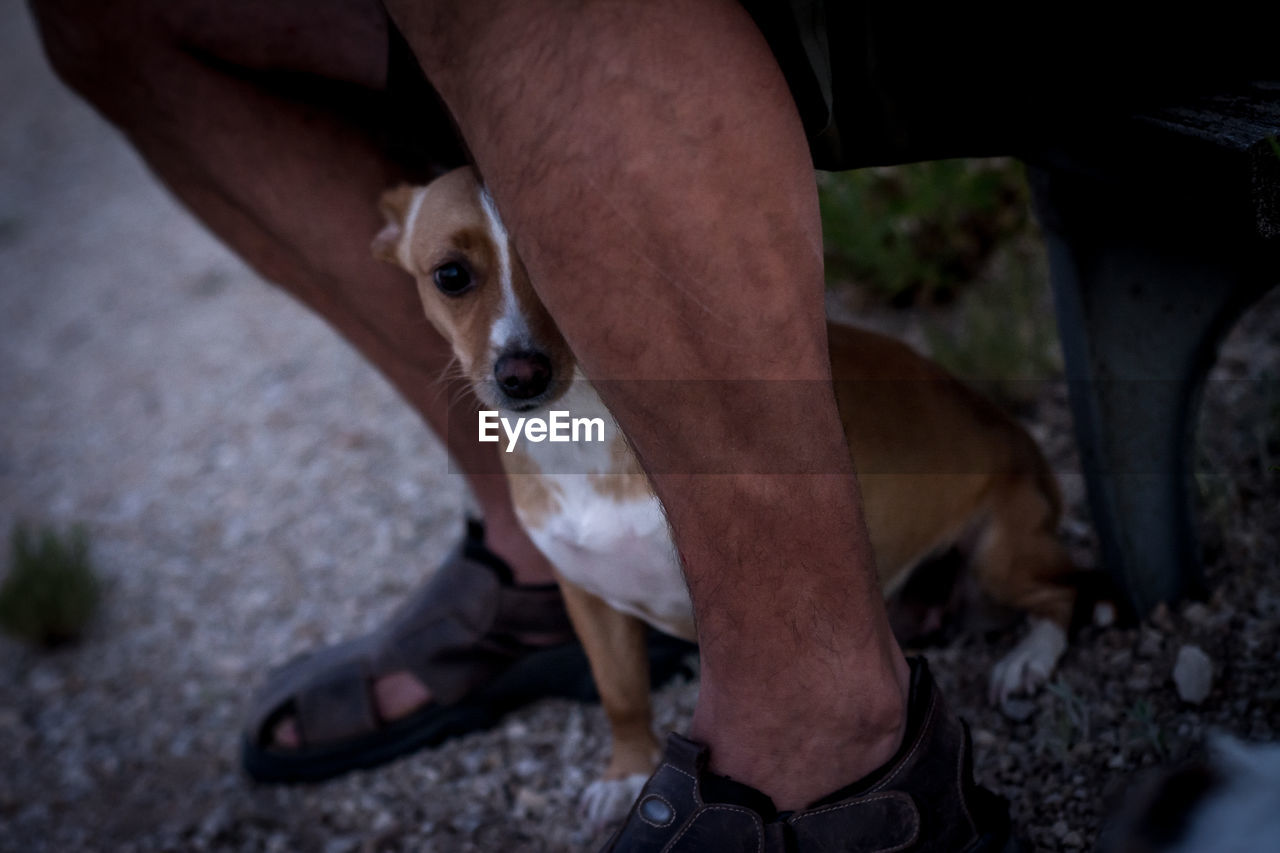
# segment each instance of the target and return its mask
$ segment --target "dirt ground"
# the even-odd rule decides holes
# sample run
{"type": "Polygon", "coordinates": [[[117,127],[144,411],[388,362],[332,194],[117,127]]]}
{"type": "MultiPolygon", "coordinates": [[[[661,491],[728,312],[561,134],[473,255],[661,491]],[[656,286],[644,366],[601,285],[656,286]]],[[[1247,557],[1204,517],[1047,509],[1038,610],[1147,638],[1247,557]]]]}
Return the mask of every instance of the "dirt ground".
{"type": "MultiPolygon", "coordinates": [[[[87,524],[106,589],[103,608],[82,645],[44,654],[0,637],[0,851],[591,851],[603,837],[576,818],[576,795],[599,767],[607,733],[598,707],[547,701],[513,715],[497,728],[323,786],[258,788],[240,776],[236,755],[244,700],[267,666],[304,649],[371,629],[457,538],[467,497],[439,448],[388,386],[317,320],[245,269],[168,198],[115,132],[62,89],[44,65],[21,1],[0,2],[0,260],[0,532],[18,519],[87,524]]],[[[1209,392],[1199,475],[1212,597],[1155,616],[1135,629],[1087,630],[1067,654],[1059,678],[1014,721],[985,705],[986,671],[1018,634],[968,639],[928,653],[941,683],[973,727],[979,779],[1011,800],[1015,819],[1039,850],[1089,849],[1104,815],[1140,770],[1192,753],[1211,729],[1265,741],[1280,736],[1280,515],[1277,505],[1280,405],[1280,299],[1273,294],[1229,341],[1209,392]],[[1198,707],[1180,701],[1170,679],[1174,659],[1184,644],[1197,644],[1213,663],[1214,689],[1198,707]]],[[[1094,559],[1062,390],[1047,383],[1029,423],[1062,478],[1070,509],[1066,535],[1083,561],[1094,559]]],[[[656,703],[661,728],[682,729],[696,698],[696,681],[661,690],[656,703]]]]}

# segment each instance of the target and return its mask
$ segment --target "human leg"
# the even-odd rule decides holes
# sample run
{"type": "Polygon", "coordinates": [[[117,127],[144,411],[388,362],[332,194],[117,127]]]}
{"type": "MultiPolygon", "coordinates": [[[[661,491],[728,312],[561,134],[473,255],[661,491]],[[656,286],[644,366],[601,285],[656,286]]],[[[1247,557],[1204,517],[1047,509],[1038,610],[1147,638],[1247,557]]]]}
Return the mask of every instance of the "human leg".
{"type": "Polygon", "coordinates": [[[540,294],[632,441],[668,511],[694,601],[703,659],[702,689],[691,733],[710,745],[712,768],[767,791],[784,808],[805,804],[876,768],[894,753],[903,735],[908,669],[889,631],[861,516],[858,492],[831,394],[822,308],[821,240],[810,160],[791,98],[759,32],[734,3],[585,4],[569,13],[555,3],[459,4],[456,9],[396,0],[389,7],[458,121],[540,294]]]}
{"type": "MultiPolygon", "coordinates": [[[[549,569],[516,520],[494,448],[474,442],[474,431],[449,421],[450,402],[466,393],[462,384],[445,381],[452,353],[424,321],[410,280],[370,257],[368,242],[381,223],[375,207],[379,192],[402,175],[403,166],[389,159],[370,129],[369,103],[375,103],[386,80],[386,15],[375,1],[291,2],[82,3],[71,0],[42,0],[33,4],[50,57],[61,76],[125,132],[160,178],[210,228],[262,274],[320,313],[386,376],[448,446],[455,463],[464,471],[485,519],[487,545],[509,564],[517,581],[528,584],[551,582],[549,569]]],[[[379,713],[392,720],[429,701],[430,689],[406,671],[396,671],[379,678],[374,686],[379,713]]],[[[456,165],[459,154],[452,139],[441,139],[437,157],[442,167],[456,165]]],[[[297,739],[286,724],[279,734],[284,743],[297,739]]]]}

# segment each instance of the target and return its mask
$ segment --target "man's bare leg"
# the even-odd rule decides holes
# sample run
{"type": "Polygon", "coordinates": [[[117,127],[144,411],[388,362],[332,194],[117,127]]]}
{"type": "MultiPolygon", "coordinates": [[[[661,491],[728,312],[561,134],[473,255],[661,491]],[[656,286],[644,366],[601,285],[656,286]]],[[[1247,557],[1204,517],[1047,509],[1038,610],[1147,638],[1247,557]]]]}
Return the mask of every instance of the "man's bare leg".
{"type": "MultiPolygon", "coordinates": [[[[486,522],[486,544],[510,564],[519,583],[552,582],[549,566],[517,522],[495,447],[474,442],[474,423],[448,425],[451,408],[457,418],[468,407],[449,404],[468,392],[462,383],[444,381],[453,354],[425,321],[411,279],[370,257],[369,241],[382,225],[376,206],[378,194],[401,175],[341,105],[367,100],[385,84],[387,37],[385,14],[376,0],[343,0],[258,3],[253,0],[196,0],[176,3],[122,2],[96,4],[64,0],[41,0],[33,5],[51,59],[63,78],[124,131],[160,178],[207,226],[257,270],[314,309],[381,370],[438,435],[446,439],[453,461],[464,472],[486,522]],[[307,75],[286,81],[270,75],[283,70],[307,75]]],[[[374,685],[380,713],[389,720],[403,715],[430,699],[429,689],[403,671],[383,677],[374,685]]],[[[288,719],[276,734],[287,745],[297,741],[288,719]]]]}
{"type": "Polygon", "coordinates": [[[887,623],[862,518],[860,499],[831,394],[822,307],[822,248],[813,175],[800,122],[781,74],[751,19],[731,0],[562,3],[552,0],[444,4],[389,0],[388,6],[460,125],[539,291],[589,374],[596,380],[650,473],[670,518],[694,601],[702,652],[702,688],[690,734],[711,746],[712,768],[768,792],[780,808],[797,808],[872,771],[890,757],[902,739],[908,670],[887,623]],[[727,393],[725,379],[751,380],[749,393],[727,393]]]}

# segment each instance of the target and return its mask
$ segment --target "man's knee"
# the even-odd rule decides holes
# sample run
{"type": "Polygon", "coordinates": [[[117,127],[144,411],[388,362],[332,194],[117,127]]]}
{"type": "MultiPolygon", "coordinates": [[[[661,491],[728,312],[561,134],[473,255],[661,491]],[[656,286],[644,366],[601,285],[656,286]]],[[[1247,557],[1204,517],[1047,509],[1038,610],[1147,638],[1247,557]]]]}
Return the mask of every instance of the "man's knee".
{"type": "Polygon", "coordinates": [[[240,69],[247,75],[284,72],[378,89],[385,82],[387,42],[386,15],[378,0],[182,0],[115,0],[99,3],[82,0],[30,0],[49,61],[64,82],[115,118],[149,92],[190,82],[183,74],[198,64],[218,70],[240,69]]]}
{"type": "Polygon", "coordinates": [[[151,54],[171,46],[172,40],[164,33],[163,16],[158,9],[147,10],[145,3],[96,3],[83,0],[31,0],[30,4],[47,57],[52,67],[64,83],[101,108],[109,110],[111,96],[122,92],[126,81],[137,77],[139,68],[151,54]]]}

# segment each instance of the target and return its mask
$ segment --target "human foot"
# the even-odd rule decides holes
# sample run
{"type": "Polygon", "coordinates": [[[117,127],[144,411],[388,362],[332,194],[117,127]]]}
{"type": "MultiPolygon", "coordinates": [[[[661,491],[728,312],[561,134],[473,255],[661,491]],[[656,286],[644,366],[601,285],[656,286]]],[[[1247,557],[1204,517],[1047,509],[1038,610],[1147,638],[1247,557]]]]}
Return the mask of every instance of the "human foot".
{"type": "Polygon", "coordinates": [[[263,781],[295,781],[324,778],[357,766],[380,763],[401,753],[491,723],[503,711],[543,695],[587,695],[591,682],[555,584],[517,585],[509,565],[485,545],[483,526],[471,521],[465,538],[428,583],[419,589],[382,628],[367,636],[305,655],[274,672],[255,702],[242,753],[248,774],[263,781]]]}
{"type": "Polygon", "coordinates": [[[803,661],[797,656],[785,670],[752,679],[718,679],[704,658],[700,696],[689,730],[690,737],[709,747],[711,770],[767,792],[780,809],[797,809],[853,779],[860,778],[888,761],[900,747],[906,730],[911,674],[906,659],[892,642],[860,654],[836,655],[836,661],[803,661]]]}
{"type": "Polygon", "coordinates": [[[708,770],[712,757],[705,746],[674,734],[670,737],[662,763],[644,787],[627,820],[601,853],[635,853],[677,849],[682,852],[749,850],[771,853],[837,850],[968,851],[972,853],[1010,853],[1017,850],[1004,801],[977,785],[972,778],[972,750],[966,726],[946,708],[922,658],[912,662],[909,712],[905,736],[892,758],[870,773],[794,811],[779,810],[771,798],[759,790],[708,770]]]}
{"type": "MultiPolygon", "coordinates": [[[[590,701],[598,699],[586,658],[573,633],[557,585],[517,584],[509,567],[487,547],[483,526],[471,522],[466,537],[433,577],[381,629],[364,637],[303,655],[275,671],[254,701],[242,741],[242,762],[249,776],[263,782],[319,781],[356,768],[374,766],[457,735],[492,725],[507,711],[540,698],[554,696],[590,701]]],[[[649,643],[651,677],[657,685],[686,670],[691,644],[654,634],[649,643]]]]}
{"type": "MultiPolygon", "coordinates": [[[[474,545],[484,549],[501,564],[495,569],[504,583],[514,584],[517,590],[523,587],[535,587],[539,592],[550,589],[556,582],[551,566],[519,527],[513,516],[510,523],[480,526],[475,522],[469,523],[468,534],[474,545]]],[[[378,676],[371,684],[375,716],[385,724],[397,721],[426,706],[433,697],[428,686],[409,669],[400,669],[378,676]]],[[[544,629],[519,632],[514,639],[532,649],[553,646],[566,642],[565,623],[554,611],[544,629]]],[[[270,733],[270,745],[286,749],[298,749],[302,744],[297,718],[292,715],[284,715],[275,721],[270,733]]]]}

